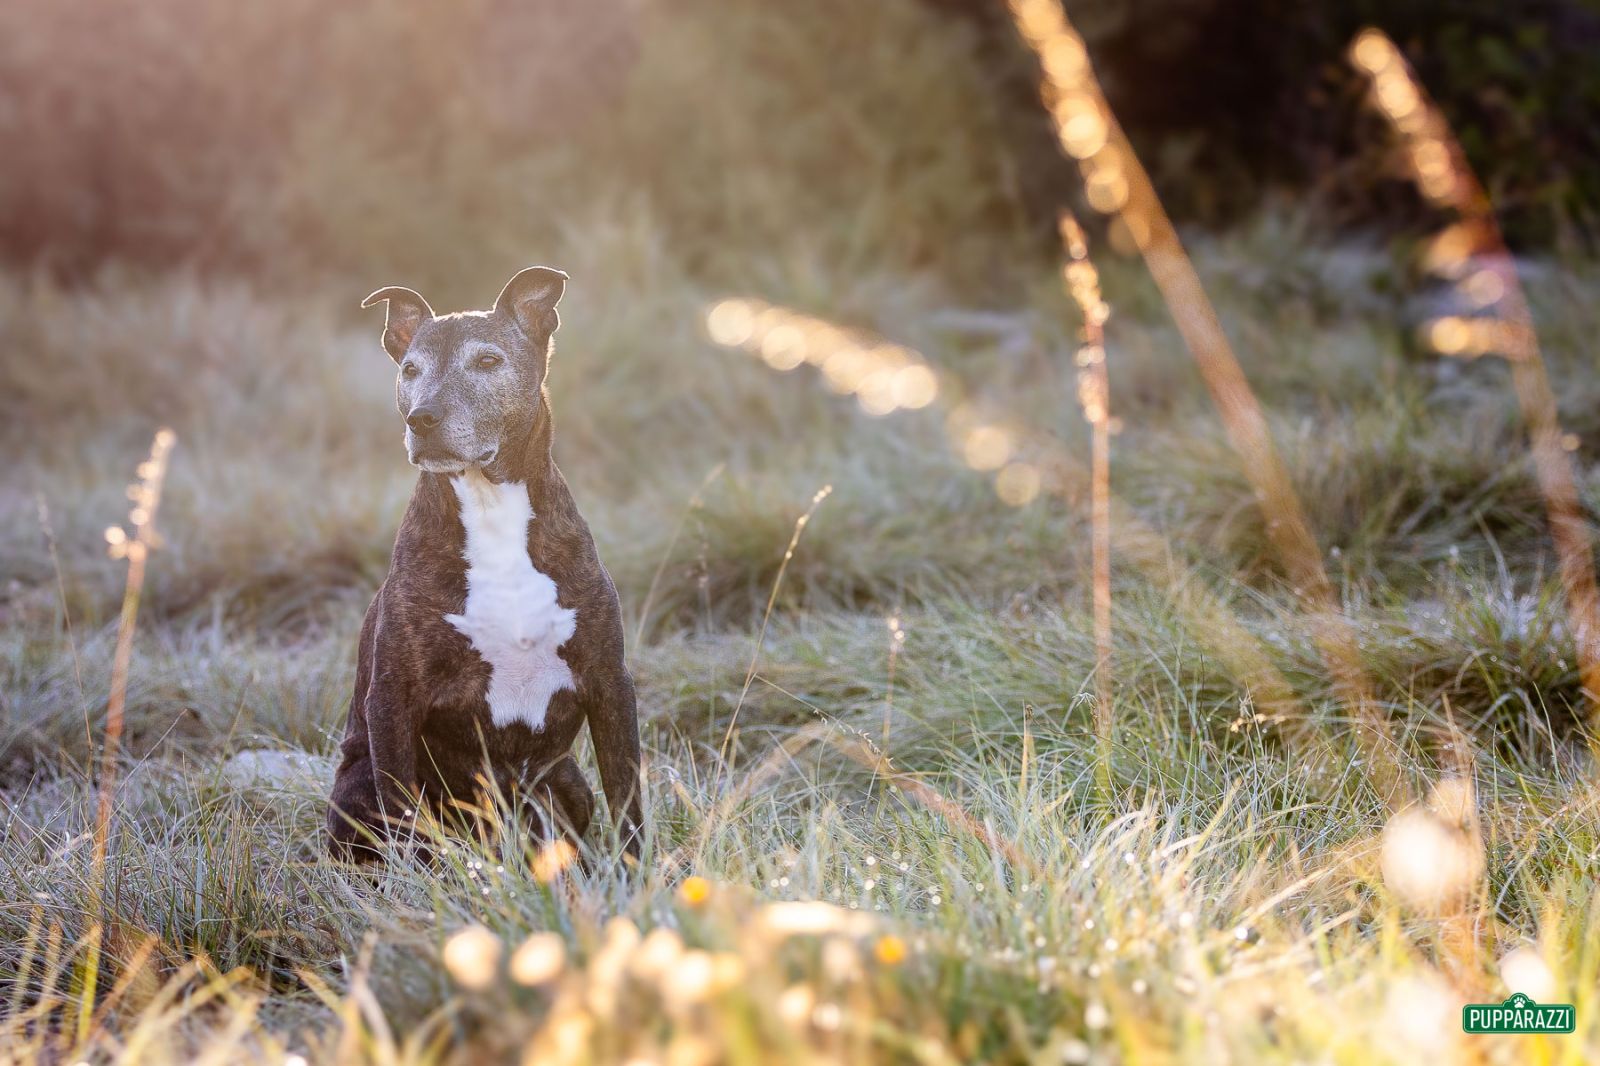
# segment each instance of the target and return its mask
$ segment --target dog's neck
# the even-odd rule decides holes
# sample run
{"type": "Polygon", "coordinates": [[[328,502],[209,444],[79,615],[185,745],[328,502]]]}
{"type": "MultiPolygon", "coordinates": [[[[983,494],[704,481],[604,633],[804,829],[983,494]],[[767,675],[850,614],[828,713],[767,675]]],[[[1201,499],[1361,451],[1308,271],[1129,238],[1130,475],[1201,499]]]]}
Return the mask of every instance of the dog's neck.
{"type": "Polygon", "coordinates": [[[533,428],[519,441],[504,441],[499,457],[483,469],[484,476],[496,483],[521,482],[527,484],[534,499],[539,498],[553,468],[552,450],[553,428],[548,392],[541,386],[535,412],[533,428]]]}

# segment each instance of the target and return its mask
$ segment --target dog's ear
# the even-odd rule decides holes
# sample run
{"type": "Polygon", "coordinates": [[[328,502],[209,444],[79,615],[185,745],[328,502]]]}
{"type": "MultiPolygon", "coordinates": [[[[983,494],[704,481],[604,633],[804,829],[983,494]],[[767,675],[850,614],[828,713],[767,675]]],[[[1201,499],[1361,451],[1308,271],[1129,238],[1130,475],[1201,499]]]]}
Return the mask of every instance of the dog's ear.
{"type": "Polygon", "coordinates": [[[495,311],[509,316],[528,337],[547,336],[557,330],[560,320],[555,308],[563,293],[568,276],[565,272],[548,267],[536,266],[519,271],[503,288],[495,303],[495,311]]]}
{"type": "Polygon", "coordinates": [[[391,286],[376,291],[363,300],[361,307],[366,308],[381,302],[387,302],[387,318],[382,340],[384,348],[397,363],[402,359],[418,329],[425,320],[433,317],[432,309],[421,295],[406,287],[391,286]]]}

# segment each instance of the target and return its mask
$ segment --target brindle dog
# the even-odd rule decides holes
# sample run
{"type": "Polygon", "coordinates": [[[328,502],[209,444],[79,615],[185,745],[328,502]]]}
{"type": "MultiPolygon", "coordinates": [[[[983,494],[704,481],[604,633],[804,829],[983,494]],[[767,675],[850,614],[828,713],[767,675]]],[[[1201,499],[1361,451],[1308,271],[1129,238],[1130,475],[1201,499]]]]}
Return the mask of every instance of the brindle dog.
{"type": "Polygon", "coordinates": [[[335,856],[373,861],[421,803],[454,821],[464,808],[483,810],[494,792],[523,805],[539,832],[581,837],[591,820],[595,798],[569,749],[584,721],[588,723],[607,800],[629,852],[637,857],[642,818],[639,741],[634,686],[625,662],[618,595],[551,453],[552,426],[546,376],[566,273],[536,266],[513,276],[491,309],[436,316],[421,295],[400,286],[380,289],[362,304],[388,303],[383,345],[398,367],[396,393],[409,459],[422,471],[396,539],[390,571],[367,612],[359,640],[357,677],[326,823],[335,856]],[[543,826],[538,809],[553,813],[558,825],[543,826]]]}

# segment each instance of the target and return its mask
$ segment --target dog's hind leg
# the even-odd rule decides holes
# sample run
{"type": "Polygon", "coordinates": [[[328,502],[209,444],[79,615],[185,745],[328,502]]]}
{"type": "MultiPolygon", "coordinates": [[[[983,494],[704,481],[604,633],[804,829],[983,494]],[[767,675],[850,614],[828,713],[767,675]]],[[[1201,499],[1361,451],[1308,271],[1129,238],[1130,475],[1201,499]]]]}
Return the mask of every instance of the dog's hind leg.
{"type": "Polygon", "coordinates": [[[643,805],[638,718],[635,688],[630,674],[622,664],[622,639],[620,619],[613,613],[606,637],[615,648],[616,668],[589,679],[583,704],[594,745],[596,759],[609,810],[627,854],[636,859],[640,857],[643,840],[643,805]]]}
{"type": "Polygon", "coordinates": [[[341,759],[335,774],[326,819],[328,849],[335,859],[364,863],[380,861],[390,828],[374,772],[368,733],[365,700],[372,674],[372,647],[378,611],[376,598],[364,618],[358,649],[356,682],[347,716],[345,736],[341,744],[341,759]]]}
{"type": "MultiPolygon", "coordinates": [[[[594,794],[573,755],[568,753],[536,778],[533,793],[537,803],[550,812],[555,824],[553,828],[571,843],[577,844],[585,834],[593,817],[595,806],[594,794]]],[[[548,835],[554,839],[554,831],[548,835]]]]}
{"type": "Polygon", "coordinates": [[[362,863],[381,861],[383,856],[382,846],[388,837],[388,828],[382,812],[369,758],[359,758],[342,763],[336,775],[326,819],[329,852],[337,859],[362,863]]]}

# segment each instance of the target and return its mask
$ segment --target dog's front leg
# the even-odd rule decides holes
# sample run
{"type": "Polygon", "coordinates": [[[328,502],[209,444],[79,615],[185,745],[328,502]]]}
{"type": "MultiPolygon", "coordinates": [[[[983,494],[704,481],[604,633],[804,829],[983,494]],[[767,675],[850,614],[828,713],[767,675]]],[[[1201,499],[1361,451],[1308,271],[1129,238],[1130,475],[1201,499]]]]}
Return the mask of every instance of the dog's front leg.
{"type": "Polygon", "coordinates": [[[613,817],[616,821],[627,853],[637,859],[641,851],[643,818],[639,734],[635,688],[629,671],[621,665],[590,686],[586,694],[585,708],[604,792],[613,817]]]}
{"type": "Polygon", "coordinates": [[[412,705],[409,688],[395,670],[385,671],[381,653],[377,658],[366,702],[366,712],[371,766],[380,808],[391,835],[411,822],[420,799],[416,756],[420,717],[412,705]]]}

